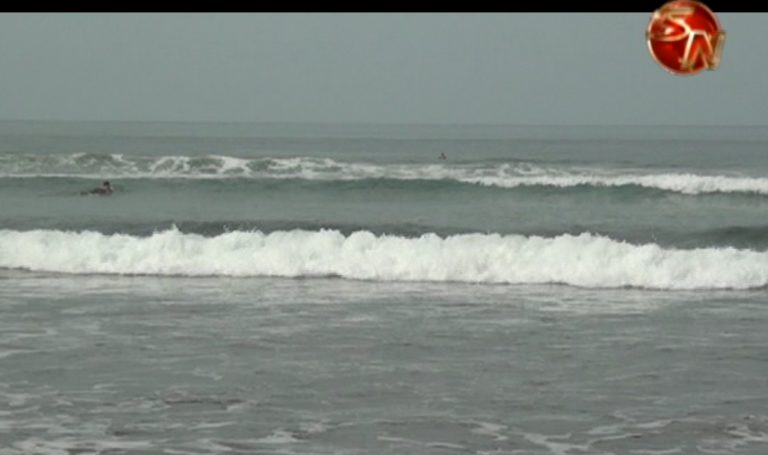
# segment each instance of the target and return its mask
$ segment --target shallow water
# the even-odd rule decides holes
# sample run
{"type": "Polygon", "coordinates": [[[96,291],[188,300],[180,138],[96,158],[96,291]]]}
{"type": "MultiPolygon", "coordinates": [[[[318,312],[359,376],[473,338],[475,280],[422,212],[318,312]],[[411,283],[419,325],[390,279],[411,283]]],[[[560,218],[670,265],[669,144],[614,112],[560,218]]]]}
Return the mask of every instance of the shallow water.
{"type": "Polygon", "coordinates": [[[4,276],[0,300],[0,443],[8,453],[509,453],[533,454],[764,453],[768,439],[768,397],[766,393],[766,311],[761,292],[677,293],[634,290],[577,290],[564,286],[509,286],[377,283],[329,279],[202,279],[90,276],[4,276]]]}

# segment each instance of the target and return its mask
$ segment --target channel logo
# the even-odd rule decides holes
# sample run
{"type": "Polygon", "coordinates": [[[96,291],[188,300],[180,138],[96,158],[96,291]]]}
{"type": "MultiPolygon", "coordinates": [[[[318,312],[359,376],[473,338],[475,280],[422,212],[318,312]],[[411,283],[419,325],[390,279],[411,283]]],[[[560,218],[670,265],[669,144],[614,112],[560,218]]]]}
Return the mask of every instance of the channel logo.
{"type": "Polygon", "coordinates": [[[674,75],[691,75],[706,70],[714,70],[719,66],[726,34],[714,13],[705,5],[697,1],[683,0],[674,0],[665,4],[653,13],[646,32],[647,44],[652,57],[663,68],[674,75]]]}

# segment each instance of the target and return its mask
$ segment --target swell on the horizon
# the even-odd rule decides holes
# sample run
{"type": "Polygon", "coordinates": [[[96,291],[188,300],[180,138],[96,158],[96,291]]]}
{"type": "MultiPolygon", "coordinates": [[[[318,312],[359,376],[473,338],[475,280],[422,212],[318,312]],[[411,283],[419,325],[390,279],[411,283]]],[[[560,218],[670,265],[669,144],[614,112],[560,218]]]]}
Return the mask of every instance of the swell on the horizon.
{"type": "Polygon", "coordinates": [[[442,237],[431,233],[412,238],[359,231],[346,235],[334,230],[289,230],[266,233],[258,231],[236,231],[210,237],[169,229],[145,237],[84,231],[32,230],[28,231],[0,230],[0,268],[60,273],[177,276],[280,277],[336,277],[359,280],[388,281],[421,281],[511,284],[562,284],[591,288],[633,287],[655,289],[744,289],[764,287],[768,283],[768,252],[729,248],[671,249],[651,243],[638,245],[588,233],[550,237],[490,234],[467,234],[442,237]]]}
{"type": "Polygon", "coordinates": [[[710,175],[661,171],[547,165],[529,161],[439,163],[385,164],[339,161],[328,158],[295,157],[291,158],[248,158],[212,155],[206,156],[129,156],[121,154],[89,154],[57,155],[11,154],[0,154],[0,177],[12,178],[63,177],[95,179],[224,179],[232,178],[249,179],[298,179],[314,181],[360,181],[378,179],[409,181],[441,181],[501,188],[538,187],[568,188],[579,187],[611,188],[624,187],[637,187],[692,195],[714,193],[738,193],[768,195],[768,178],[739,175],[710,175]]]}

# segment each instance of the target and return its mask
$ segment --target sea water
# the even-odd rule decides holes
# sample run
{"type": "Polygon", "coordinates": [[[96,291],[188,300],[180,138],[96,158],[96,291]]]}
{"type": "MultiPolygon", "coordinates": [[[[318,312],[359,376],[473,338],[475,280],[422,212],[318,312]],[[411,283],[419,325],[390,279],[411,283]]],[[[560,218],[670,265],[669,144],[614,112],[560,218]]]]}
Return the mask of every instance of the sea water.
{"type": "Polygon", "coordinates": [[[262,124],[256,125],[0,122],[0,454],[556,454],[768,454],[768,221],[768,128],[664,127],[584,127],[262,124]],[[116,188],[112,196],[80,195],[105,180],[116,188]]]}

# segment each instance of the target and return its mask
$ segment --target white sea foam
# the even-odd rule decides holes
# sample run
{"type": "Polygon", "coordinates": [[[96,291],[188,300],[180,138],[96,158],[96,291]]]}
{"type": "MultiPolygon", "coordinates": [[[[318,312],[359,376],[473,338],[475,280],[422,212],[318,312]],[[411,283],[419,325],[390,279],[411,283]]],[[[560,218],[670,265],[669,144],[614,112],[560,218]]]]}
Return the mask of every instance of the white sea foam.
{"type": "Polygon", "coordinates": [[[727,193],[745,193],[768,194],[768,178],[748,177],[738,177],[714,175],[681,174],[667,173],[665,174],[637,175],[547,175],[520,177],[493,177],[461,178],[460,181],[491,186],[507,187],[530,186],[549,186],[560,187],[591,186],[602,187],[638,186],[686,194],[698,194],[722,192],[727,193]]]}
{"type": "Polygon", "coordinates": [[[256,440],[255,442],[265,444],[286,444],[290,443],[301,442],[291,432],[281,429],[276,429],[269,435],[262,438],[256,440]]]}
{"type": "Polygon", "coordinates": [[[508,426],[486,422],[472,422],[479,426],[471,430],[472,433],[478,434],[491,437],[497,441],[505,441],[509,438],[501,433],[506,430],[508,426]]]}
{"type": "Polygon", "coordinates": [[[68,455],[74,453],[94,453],[113,452],[124,453],[127,451],[145,451],[153,448],[153,444],[145,441],[127,441],[105,440],[83,439],[72,437],[60,437],[55,440],[46,440],[36,437],[32,437],[23,441],[14,443],[15,450],[10,448],[8,452],[0,452],[1,453],[15,454],[68,455]]]}
{"type": "Polygon", "coordinates": [[[530,162],[494,163],[381,164],[337,161],[327,158],[298,157],[284,158],[244,158],[214,155],[194,156],[128,157],[122,154],[104,155],[75,154],[71,155],[0,155],[0,177],[74,177],[124,179],[146,178],[213,179],[230,178],[332,180],[344,181],[374,179],[449,181],[478,185],[508,188],[538,186],[566,188],[580,186],[609,187],[636,186],[686,194],[722,193],[747,193],[768,195],[768,178],[740,175],[710,175],[627,169],[582,168],[570,166],[544,166],[530,162]]]}
{"type": "Polygon", "coordinates": [[[172,228],[145,238],[120,234],[106,235],[96,232],[68,232],[53,230],[14,231],[0,229],[0,267],[79,274],[128,274],[206,276],[267,276],[290,277],[334,276],[352,279],[386,281],[417,281],[493,283],[560,283],[583,287],[636,287],[662,289],[742,289],[768,285],[768,253],[730,248],[666,249],[654,244],[635,245],[588,233],[547,238],[533,236],[486,234],[457,235],[443,238],[431,233],[414,238],[383,235],[379,236],[360,230],[347,236],[332,230],[310,231],[297,230],[266,233],[235,231],[212,237],[184,233],[172,228]]]}

